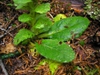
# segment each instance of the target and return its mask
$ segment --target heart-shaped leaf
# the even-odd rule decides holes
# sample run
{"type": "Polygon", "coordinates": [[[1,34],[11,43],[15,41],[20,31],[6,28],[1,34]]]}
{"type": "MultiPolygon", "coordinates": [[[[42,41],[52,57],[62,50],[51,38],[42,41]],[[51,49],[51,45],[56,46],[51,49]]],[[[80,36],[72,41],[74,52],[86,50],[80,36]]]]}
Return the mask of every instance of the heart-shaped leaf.
{"type": "Polygon", "coordinates": [[[63,42],[60,44],[58,40],[46,39],[47,40],[42,40],[42,43],[40,44],[36,43],[36,45],[35,43],[37,51],[42,55],[47,58],[58,62],[64,63],[72,61],[75,57],[75,53],[71,47],[63,42]]]}

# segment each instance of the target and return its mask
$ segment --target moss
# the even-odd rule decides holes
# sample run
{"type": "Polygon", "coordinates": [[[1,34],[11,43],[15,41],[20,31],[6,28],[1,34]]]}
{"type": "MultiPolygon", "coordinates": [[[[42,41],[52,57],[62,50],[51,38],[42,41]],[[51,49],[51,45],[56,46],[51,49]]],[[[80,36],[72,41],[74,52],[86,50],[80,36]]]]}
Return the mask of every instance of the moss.
{"type": "Polygon", "coordinates": [[[86,13],[89,15],[90,15],[91,18],[95,20],[95,19],[100,21],[100,1],[98,0],[86,0],[85,3],[86,4],[85,8],[84,8],[86,13]]]}

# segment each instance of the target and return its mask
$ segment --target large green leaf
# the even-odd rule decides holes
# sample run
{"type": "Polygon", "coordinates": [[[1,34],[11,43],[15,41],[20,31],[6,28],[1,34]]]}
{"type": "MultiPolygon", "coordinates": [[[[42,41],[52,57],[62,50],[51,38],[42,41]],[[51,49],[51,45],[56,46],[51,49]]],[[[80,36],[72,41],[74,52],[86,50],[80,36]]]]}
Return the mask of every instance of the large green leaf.
{"type": "Polygon", "coordinates": [[[44,3],[46,4],[41,4],[36,7],[35,12],[40,13],[40,14],[48,12],[50,9],[50,3],[44,3]]]}
{"type": "Polygon", "coordinates": [[[14,1],[14,5],[18,7],[15,9],[20,9],[27,5],[29,2],[32,2],[32,0],[12,0],[14,1]]]}
{"type": "Polygon", "coordinates": [[[70,18],[63,19],[57,22],[53,25],[48,33],[40,35],[39,37],[48,37],[53,39],[57,39],[66,41],[72,39],[73,35],[74,37],[75,38],[76,38],[80,36],[81,34],[82,36],[82,34],[87,28],[89,24],[89,20],[87,18],[83,17],[68,17],[70,18]]]}
{"type": "Polygon", "coordinates": [[[71,47],[63,42],[60,44],[58,40],[46,39],[47,40],[43,40],[41,44],[36,44],[38,43],[35,44],[36,46],[37,51],[42,55],[47,58],[58,62],[64,63],[72,61],[75,57],[75,53],[71,47]]]}
{"type": "Polygon", "coordinates": [[[17,45],[23,41],[27,39],[32,38],[34,35],[32,32],[26,29],[21,29],[16,35],[14,38],[14,44],[17,45]]]}

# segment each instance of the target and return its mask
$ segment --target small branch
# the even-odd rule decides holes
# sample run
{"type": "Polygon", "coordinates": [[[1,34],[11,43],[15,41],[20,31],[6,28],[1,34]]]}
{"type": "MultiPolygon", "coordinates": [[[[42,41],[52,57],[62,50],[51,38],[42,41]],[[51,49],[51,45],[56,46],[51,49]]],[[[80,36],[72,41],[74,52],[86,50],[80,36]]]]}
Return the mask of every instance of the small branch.
{"type": "Polygon", "coordinates": [[[7,33],[11,36],[13,37],[13,36],[10,32],[3,28],[0,28],[0,30],[5,31],[6,33],[0,36],[3,37],[3,35],[7,34],[7,33]]]}
{"type": "Polygon", "coordinates": [[[0,65],[5,75],[9,75],[8,74],[7,70],[6,70],[4,65],[1,59],[0,60],[0,65]]]}

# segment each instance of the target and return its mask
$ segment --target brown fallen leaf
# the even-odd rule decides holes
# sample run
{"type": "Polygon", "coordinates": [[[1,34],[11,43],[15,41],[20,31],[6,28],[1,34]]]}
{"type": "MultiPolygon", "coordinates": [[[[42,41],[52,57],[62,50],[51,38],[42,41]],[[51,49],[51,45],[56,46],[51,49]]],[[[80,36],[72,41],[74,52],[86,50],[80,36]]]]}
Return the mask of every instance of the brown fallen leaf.
{"type": "Polygon", "coordinates": [[[1,49],[0,53],[4,53],[8,54],[8,53],[16,51],[16,47],[11,43],[7,43],[6,46],[1,48],[0,51],[1,49]]]}

